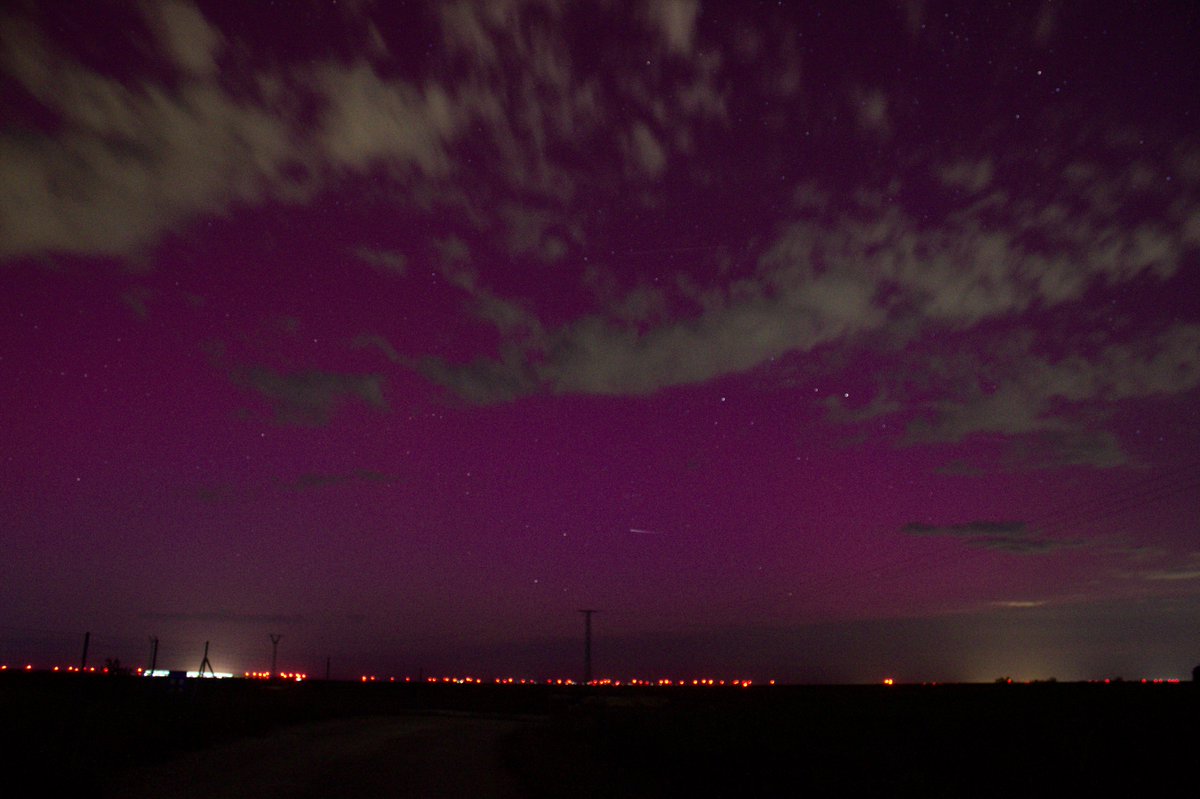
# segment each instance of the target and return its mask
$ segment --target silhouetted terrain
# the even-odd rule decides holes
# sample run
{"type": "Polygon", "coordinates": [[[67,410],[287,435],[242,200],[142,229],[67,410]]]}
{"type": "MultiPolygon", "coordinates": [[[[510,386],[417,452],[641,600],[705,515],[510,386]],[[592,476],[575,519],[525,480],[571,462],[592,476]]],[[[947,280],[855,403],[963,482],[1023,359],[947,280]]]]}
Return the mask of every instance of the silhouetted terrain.
{"type": "Polygon", "coordinates": [[[766,687],[746,689],[576,690],[538,686],[317,683],[273,685],[239,680],[192,682],[174,689],[164,680],[8,675],[0,681],[5,750],[16,767],[8,777],[33,777],[31,797],[69,788],[130,796],[236,795],[244,789],[258,796],[452,795],[478,783],[480,795],[551,797],[755,796],[840,795],[855,791],[894,796],[1063,796],[1107,788],[1157,796],[1193,796],[1195,755],[1200,744],[1200,692],[1195,685],[1069,684],[935,686],[766,687]]]}

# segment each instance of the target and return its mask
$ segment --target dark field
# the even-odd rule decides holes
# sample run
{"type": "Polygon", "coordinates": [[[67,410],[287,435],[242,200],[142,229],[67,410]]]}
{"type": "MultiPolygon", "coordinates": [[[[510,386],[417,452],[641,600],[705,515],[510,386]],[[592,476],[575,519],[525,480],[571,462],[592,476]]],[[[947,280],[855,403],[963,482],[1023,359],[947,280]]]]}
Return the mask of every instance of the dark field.
{"type": "Polygon", "coordinates": [[[164,680],[11,673],[0,679],[0,695],[7,784],[0,787],[5,797],[46,796],[62,790],[112,796],[568,796],[595,797],[711,796],[1063,796],[1116,791],[1143,796],[1196,796],[1200,750],[1200,686],[1189,684],[1087,684],[620,689],[566,691],[546,686],[406,685],[341,683],[269,684],[236,680],[194,681],[173,688],[164,680]]]}

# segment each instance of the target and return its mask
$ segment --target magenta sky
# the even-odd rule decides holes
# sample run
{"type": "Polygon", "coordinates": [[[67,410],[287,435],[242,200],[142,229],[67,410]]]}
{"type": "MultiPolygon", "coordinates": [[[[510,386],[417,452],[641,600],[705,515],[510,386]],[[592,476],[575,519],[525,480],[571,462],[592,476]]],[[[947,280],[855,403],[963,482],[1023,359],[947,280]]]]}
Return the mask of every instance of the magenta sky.
{"type": "Polygon", "coordinates": [[[271,633],[283,633],[279,666],[335,675],[464,672],[579,675],[583,607],[596,607],[596,672],[627,677],[706,673],[790,680],[961,679],[1186,675],[1200,659],[1200,417],[1200,111],[1199,8],[1191,4],[1027,3],[997,11],[973,3],[494,2],[9,3],[0,18],[0,400],[0,661],[74,662],[85,629],[94,655],[143,665],[155,633],[164,665],[194,668],[208,639],[218,671],[267,668],[271,633]]]}

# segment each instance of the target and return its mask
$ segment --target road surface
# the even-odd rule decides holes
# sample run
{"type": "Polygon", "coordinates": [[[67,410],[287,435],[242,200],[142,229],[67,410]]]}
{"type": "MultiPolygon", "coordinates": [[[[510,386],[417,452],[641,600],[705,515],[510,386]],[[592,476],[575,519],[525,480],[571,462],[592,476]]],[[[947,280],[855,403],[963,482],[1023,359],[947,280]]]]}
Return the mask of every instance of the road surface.
{"type": "Polygon", "coordinates": [[[504,768],[499,749],[501,738],[529,722],[481,717],[427,715],[331,721],[288,727],[261,738],[245,739],[177,757],[165,763],[126,772],[115,781],[110,794],[128,799],[221,799],[225,797],[254,797],[258,799],[317,799],[324,796],[345,799],[391,797],[518,797],[524,795],[515,779],[504,768]]]}

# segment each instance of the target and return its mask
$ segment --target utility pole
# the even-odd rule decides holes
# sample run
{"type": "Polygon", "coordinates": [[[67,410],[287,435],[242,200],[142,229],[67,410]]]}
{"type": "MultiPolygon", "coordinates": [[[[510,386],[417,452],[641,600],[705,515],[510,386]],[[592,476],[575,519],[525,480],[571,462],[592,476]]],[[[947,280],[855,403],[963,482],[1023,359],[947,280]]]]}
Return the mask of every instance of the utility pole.
{"type": "Polygon", "coordinates": [[[278,644],[282,637],[282,634],[274,634],[270,634],[270,639],[272,643],[272,658],[271,671],[269,676],[272,680],[277,676],[277,650],[278,644]]]}
{"type": "Polygon", "coordinates": [[[205,644],[203,657],[198,674],[199,677],[203,677],[206,669],[211,676],[215,677],[215,673],[208,658],[209,645],[209,641],[206,641],[205,644]]]}
{"type": "Polygon", "coordinates": [[[85,632],[83,643],[83,646],[80,665],[80,672],[86,671],[89,645],[90,641],[90,631],[85,632]]]}
{"type": "Polygon", "coordinates": [[[156,635],[152,635],[149,639],[151,646],[151,652],[150,663],[148,673],[152,674],[156,669],[157,656],[159,640],[156,635]]]}
{"type": "Polygon", "coordinates": [[[598,611],[594,609],[582,609],[577,612],[584,614],[585,620],[585,638],[584,661],[584,685],[591,684],[593,678],[592,669],[592,615],[598,611]]]}

